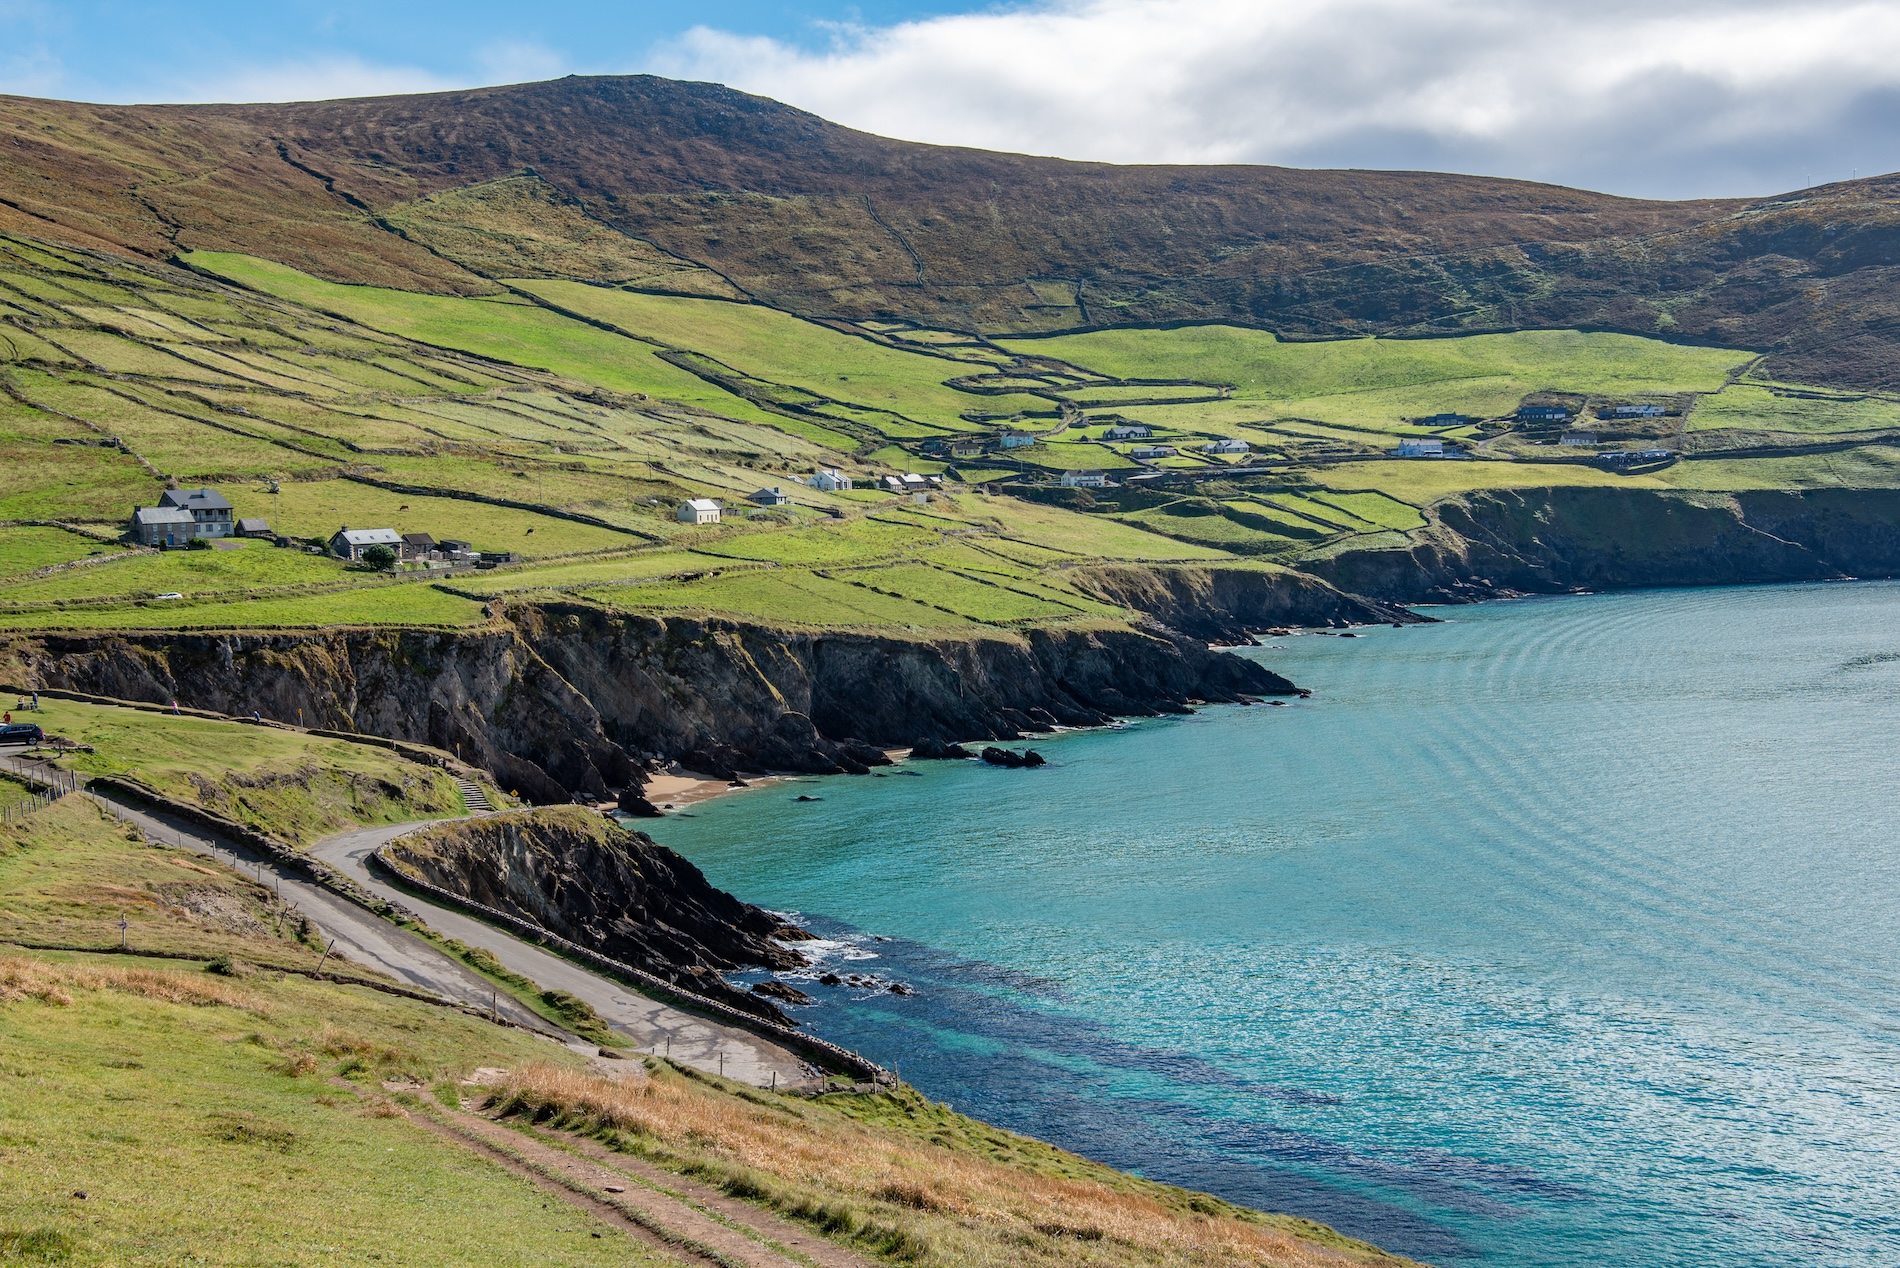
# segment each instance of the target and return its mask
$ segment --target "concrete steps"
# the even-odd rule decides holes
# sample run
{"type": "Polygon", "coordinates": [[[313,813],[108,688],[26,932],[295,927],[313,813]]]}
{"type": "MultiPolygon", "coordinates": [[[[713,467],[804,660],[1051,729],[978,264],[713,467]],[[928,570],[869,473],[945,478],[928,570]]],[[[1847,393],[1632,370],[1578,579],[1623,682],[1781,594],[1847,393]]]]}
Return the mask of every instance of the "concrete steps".
{"type": "Polygon", "coordinates": [[[489,801],[479,786],[472,781],[458,777],[453,777],[461,792],[469,812],[476,814],[493,812],[495,808],[489,801]]]}

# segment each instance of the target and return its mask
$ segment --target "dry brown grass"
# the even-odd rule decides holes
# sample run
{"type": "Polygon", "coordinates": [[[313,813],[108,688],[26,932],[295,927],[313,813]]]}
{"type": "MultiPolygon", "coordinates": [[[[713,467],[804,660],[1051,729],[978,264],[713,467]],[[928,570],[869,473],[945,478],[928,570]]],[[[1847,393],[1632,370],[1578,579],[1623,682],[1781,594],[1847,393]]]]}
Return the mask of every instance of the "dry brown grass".
{"type": "Polygon", "coordinates": [[[73,1003],[72,990],[113,991],[177,1004],[226,1006],[265,1015],[264,1007],[254,996],[220,981],[179,972],[112,965],[98,966],[60,963],[0,953],[0,1005],[31,998],[62,1007],[73,1003]]]}
{"type": "MultiPolygon", "coordinates": [[[[496,1090],[490,1104],[499,1110],[605,1136],[619,1146],[714,1181],[736,1196],[757,1200],[892,1260],[948,1265],[1270,1265],[1279,1268],[1398,1262],[1365,1247],[1320,1245],[1227,1204],[1132,1180],[1125,1189],[1092,1180],[1053,1176],[854,1121],[819,1104],[747,1098],[668,1074],[632,1086],[578,1071],[537,1064],[514,1072],[496,1090]]],[[[1315,1235],[1345,1241],[1314,1225],[1315,1235]]]]}

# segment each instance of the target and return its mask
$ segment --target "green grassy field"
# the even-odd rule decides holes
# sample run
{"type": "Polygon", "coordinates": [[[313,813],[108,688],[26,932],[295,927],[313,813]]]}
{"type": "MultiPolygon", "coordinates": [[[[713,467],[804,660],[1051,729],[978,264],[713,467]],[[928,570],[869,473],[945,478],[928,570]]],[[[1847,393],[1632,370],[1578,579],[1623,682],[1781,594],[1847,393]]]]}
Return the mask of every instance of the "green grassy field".
{"type": "Polygon", "coordinates": [[[0,612],[0,628],[25,631],[37,629],[240,629],[315,628],[331,626],[467,626],[482,621],[481,604],[420,583],[362,585],[338,591],[281,598],[263,598],[77,603],[62,606],[0,612]]]}
{"type": "Polygon", "coordinates": [[[976,395],[946,387],[943,380],[972,373],[970,364],[893,348],[761,306],[637,293],[569,282],[528,280],[516,284],[564,308],[675,346],[698,351],[761,379],[797,386],[834,400],[889,410],[913,421],[954,431],[974,429],[960,417],[970,410],[1006,415],[1025,410],[1050,410],[1052,402],[1040,397],[976,395]]]}
{"type": "Polygon", "coordinates": [[[1043,339],[1005,341],[1005,346],[1024,353],[1055,356],[1118,377],[1178,377],[1231,385],[1242,400],[1307,401],[1358,392],[1502,381],[1518,386],[1517,396],[1537,389],[1629,395],[1718,389],[1730,372],[1753,359],[1749,353],[1675,345],[1635,336],[1571,331],[1541,331],[1414,340],[1370,338],[1323,342],[1286,342],[1265,331],[1212,325],[1164,331],[1129,329],[1043,339]]]}
{"type": "MultiPolygon", "coordinates": [[[[198,803],[292,842],[306,842],[354,823],[392,823],[463,812],[459,789],[446,774],[375,747],[278,728],[42,697],[40,712],[27,715],[48,733],[96,750],[62,757],[59,764],[80,774],[128,776],[180,800],[198,803]]],[[[348,726],[348,718],[305,718],[310,726],[348,726]]]]}

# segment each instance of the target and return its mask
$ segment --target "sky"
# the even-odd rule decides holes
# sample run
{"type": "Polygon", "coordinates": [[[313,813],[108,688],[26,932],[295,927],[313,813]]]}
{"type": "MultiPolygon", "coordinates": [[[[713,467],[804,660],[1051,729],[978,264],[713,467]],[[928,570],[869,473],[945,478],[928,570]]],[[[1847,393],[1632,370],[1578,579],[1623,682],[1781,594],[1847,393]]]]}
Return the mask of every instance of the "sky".
{"type": "Polygon", "coordinates": [[[986,4],[952,0],[701,0],[689,5],[620,0],[527,4],[477,0],[0,0],[0,92],[105,102],[277,101],[429,91],[585,74],[647,73],[724,82],[884,136],[1092,160],[1423,169],[1521,177],[1650,198],[1763,195],[1900,169],[1900,3],[1850,0],[1048,0],[986,4]]]}

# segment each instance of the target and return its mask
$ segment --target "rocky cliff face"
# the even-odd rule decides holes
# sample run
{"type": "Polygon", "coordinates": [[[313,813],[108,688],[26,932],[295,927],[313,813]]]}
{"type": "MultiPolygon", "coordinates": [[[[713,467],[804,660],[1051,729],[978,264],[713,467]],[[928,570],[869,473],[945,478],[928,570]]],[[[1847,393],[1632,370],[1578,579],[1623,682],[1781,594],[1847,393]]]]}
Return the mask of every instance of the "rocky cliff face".
{"type": "Polygon", "coordinates": [[[1435,525],[1413,534],[1408,548],[1348,551],[1303,566],[1343,589],[1393,602],[1461,601],[1511,593],[1557,593],[1571,590],[1751,583],[1900,575],[1900,491],[1839,489],[1714,494],[1609,488],[1560,488],[1477,492],[1439,505],[1435,525]]]}
{"type": "Polygon", "coordinates": [[[919,739],[1012,739],[1024,732],[1183,709],[1193,702],[1292,692],[1293,684],[1252,662],[1219,653],[1184,635],[1111,626],[939,640],[771,629],[732,621],[624,615],[582,605],[553,604],[512,609],[507,617],[471,631],[360,629],[266,633],[169,633],[20,636],[0,645],[0,658],[20,685],[67,688],[113,696],[294,720],[437,745],[493,772],[503,786],[543,804],[638,786],[644,767],[681,758],[709,770],[862,771],[875,746],[901,746],[919,739]]]}
{"type": "Polygon", "coordinates": [[[1411,622],[1422,619],[1400,607],[1340,591],[1318,577],[1280,568],[1260,567],[1099,565],[1074,569],[1066,576],[1080,589],[1098,599],[1138,611],[1167,628],[1214,643],[1247,643],[1251,635],[1276,626],[1361,624],[1379,622],[1411,622]]]}
{"type": "Polygon", "coordinates": [[[646,971],[693,992],[763,1016],[784,1020],[776,1008],[726,983],[720,973],[744,967],[793,968],[806,962],[783,942],[808,939],[806,932],[711,885],[692,863],[641,833],[621,829],[594,812],[575,807],[559,807],[456,822],[398,839],[381,851],[388,865],[459,896],[531,922],[594,951],[646,971]]]}

